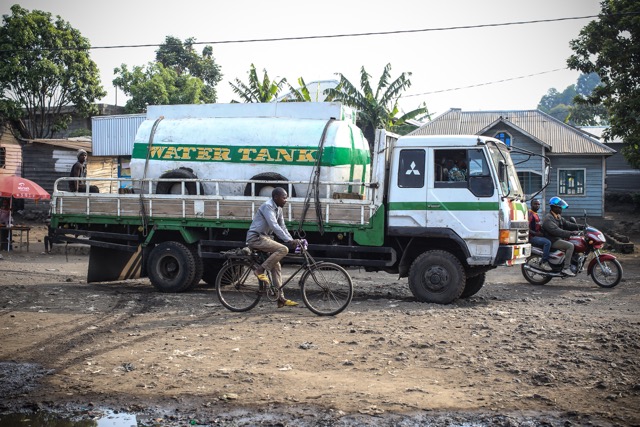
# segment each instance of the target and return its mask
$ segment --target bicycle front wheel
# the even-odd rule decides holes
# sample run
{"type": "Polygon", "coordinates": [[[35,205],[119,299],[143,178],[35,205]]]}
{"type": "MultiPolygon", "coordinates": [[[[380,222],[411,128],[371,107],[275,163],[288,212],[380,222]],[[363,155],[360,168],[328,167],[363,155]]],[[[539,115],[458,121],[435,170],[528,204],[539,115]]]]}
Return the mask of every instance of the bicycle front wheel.
{"type": "Polygon", "coordinates": [[[353,295],[353,286],[351,278],[347,271],[337,264],[321,262],[310,266],[303,275],[300,282],[303,301],[310,310],[317,315],[324,316],[335,315],[341,312],[348,306],[352,299],[353,295]]]}
{"type": "Polygon", "coordinates": [[[234,262],[223,265],[216,278],[216,289],[218,297],[222,305],[228,309],[235,312],[244,312],[252,309],[258,304],[261,298],[261,294],[260,283],[253,273],[248,263],[240,262],[234,262]]]}

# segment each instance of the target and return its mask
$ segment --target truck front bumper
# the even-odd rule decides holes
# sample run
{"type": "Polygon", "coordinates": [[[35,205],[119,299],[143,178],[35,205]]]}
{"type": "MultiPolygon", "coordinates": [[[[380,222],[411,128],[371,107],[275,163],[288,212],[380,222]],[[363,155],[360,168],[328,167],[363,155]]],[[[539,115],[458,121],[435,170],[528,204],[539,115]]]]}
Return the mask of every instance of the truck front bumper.
{"type": "Polygon", "coordinates": [[[495,261],[495,265],[504,265],[511,266],[525,263],[526,259],[531,255],[531,245],[528,243],[524,244],[506,245],[501,245],[498,250],[495,261]]]}

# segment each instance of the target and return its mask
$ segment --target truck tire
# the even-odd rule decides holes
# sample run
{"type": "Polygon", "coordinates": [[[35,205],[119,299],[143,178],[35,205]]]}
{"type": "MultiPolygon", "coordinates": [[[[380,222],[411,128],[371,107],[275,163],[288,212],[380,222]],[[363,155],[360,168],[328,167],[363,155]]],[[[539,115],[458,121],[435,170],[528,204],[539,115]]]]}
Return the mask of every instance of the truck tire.
{"type": "Polygon", "coordinates": [[[196,270],[195,260],[192,251],[182,243],[173,241],[170,241],[161,243],[151,250],[148,261],[147,274],[153,286],[161,292],[172,293],[182,292],[192,284],[196,270]]]}
{"type": "Polygon", "coordinates": [[[213,259],[212,261],[211,259],[204,262],[204,268],[202,276],[202,280],[210,286],[215,286],[217,276],[219,272],[224,264],[224,261],[220,260],[213,259]]]}
{"type": "MultiPolygon", "coordinates": [[[[195,179],[198,177],[193,173],[193,169],[182,167],[163,173],[159,178],[164,179],[176,178],[177,179],[195,179]]],[[[158,182],[156,189],[156,194],[181,194],[181,185],[180,181],[172,182],[166,181],[168,182],[158,182]]],[[[187,182],[185,185],[186,194],[191,195],[195,195],[197,194],[195,182],[187,182]]],[[[202,184],[200,184],[200,194],[203,195],[204,191],[202,184]]]]}
{"type": "Polygon", "coordinates": [[[464,290],[463,291],[459,298],[463,299],[468,298],[474,295],[479,292],[482,288],[485,282],[486,278],[486,273],[482,273],[478,275],[471,277],[467,277],[464,290]]]}
{"type": "MultiPolygon", "coordinates": [[[[287,178],[277,173],[261,173],[251,178],[251,180],[272,181],[268,183],[255,183],[255,195],[258,196],[270,197],[274,188],[280,187],[289,192],[287,184],[277,184],[281,181],[288,181],[287,178]]],[[[251,196],[251,183],[247,183],[244,193],[245,196],[251,196]]],[[[292,184],[291,189],[291,193],[288,197],[296,197],[295,187],[292,184]]]]}
{"type": "Polygon", "coordinates": [[[454,255],[448,252],[440,250],[432,250],[424,253],[417,257],[410,267],[409,276],[409,286],[412,293],[420,302],[425,302],[443,304],[448,304],[458,299],[465,289],[466,275],[461,263],[454,255]]]}
{"type": "Polygon", "coordinates": [[[203,266],[203,262],[199,255],[196,247],[190,246],[189,248],[193,256],[194,260],[194,276],[192,281],[187,287],[182,290],[184,291],[188,291],[196,287],[200,282],[202,280],[204,267],[203,266]]]}

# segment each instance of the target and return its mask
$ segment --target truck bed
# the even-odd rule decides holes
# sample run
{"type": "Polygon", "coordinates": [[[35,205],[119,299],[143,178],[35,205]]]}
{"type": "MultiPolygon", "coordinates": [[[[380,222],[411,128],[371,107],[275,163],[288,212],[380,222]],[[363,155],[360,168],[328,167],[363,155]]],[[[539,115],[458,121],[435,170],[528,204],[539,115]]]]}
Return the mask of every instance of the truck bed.
{"type": "MultiPolygon", "coordinates": [[[[166,219],[194,220],[215,223],[237,221],[251,221],[255,212],[268,197],[252,196],[234,196],[215,194],[206,195],[156,194],[147,191],[143,192],[139,188],[120,190],[107,193],[72,192],[59,190],[59,188],[68,188],[67,177],[57,181],[52,199],[52,221],[72,217],[75,223],[84,221],[94,223],[107,221],[140,220],[144,215],[149,223],[166,219]]],[[[323,225],[328,226],[336,225],[359,226],[366,226],[377,209],[370,196],[374,190],[369,184],[353,183],[354,188],[365,188],[364,195],[353,193],[332,193],[330,187],[339,185],[344,187],[345,183],[324,183],[319,184],[327,188],[326,194],[333,194],[331,198],[319,198],[323,225]]],[[[303,217],[303,211],[308,203],[308,207],[304,220],[305,224],[318,224],[320,220],[317,215],[314,197],[306,204],[306,197],[289,198],[284,210],[285,221],[298,223],[303,217]]],[[[122,179],[109,179],[114,189],[121,188],[122,179]]],[[[100,179],[87,179],[87,186],[97,184],[100,179]]],[[[175,180],[148,180],[153,184],[162,181],[175,182],[175,180]]],[[[212,180],[183,180],[201,182],[212,180]]],[[[245,184],[250,181],[241,181],[245,184]]],[[[227,183],[234,181],[223,181],[227,183]]]]}

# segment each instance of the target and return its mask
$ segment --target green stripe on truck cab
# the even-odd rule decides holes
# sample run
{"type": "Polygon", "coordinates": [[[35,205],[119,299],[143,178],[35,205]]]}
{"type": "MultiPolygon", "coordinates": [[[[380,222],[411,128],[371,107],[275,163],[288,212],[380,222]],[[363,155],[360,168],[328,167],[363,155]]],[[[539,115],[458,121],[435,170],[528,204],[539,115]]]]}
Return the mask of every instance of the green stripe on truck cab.
{"type": "Polygon", "coordinates": [[[499,208],[499,202],[390,202],[388,205],[388,211],[401,210],[414,210],[437,211],[497,211],[499,208]]]}

